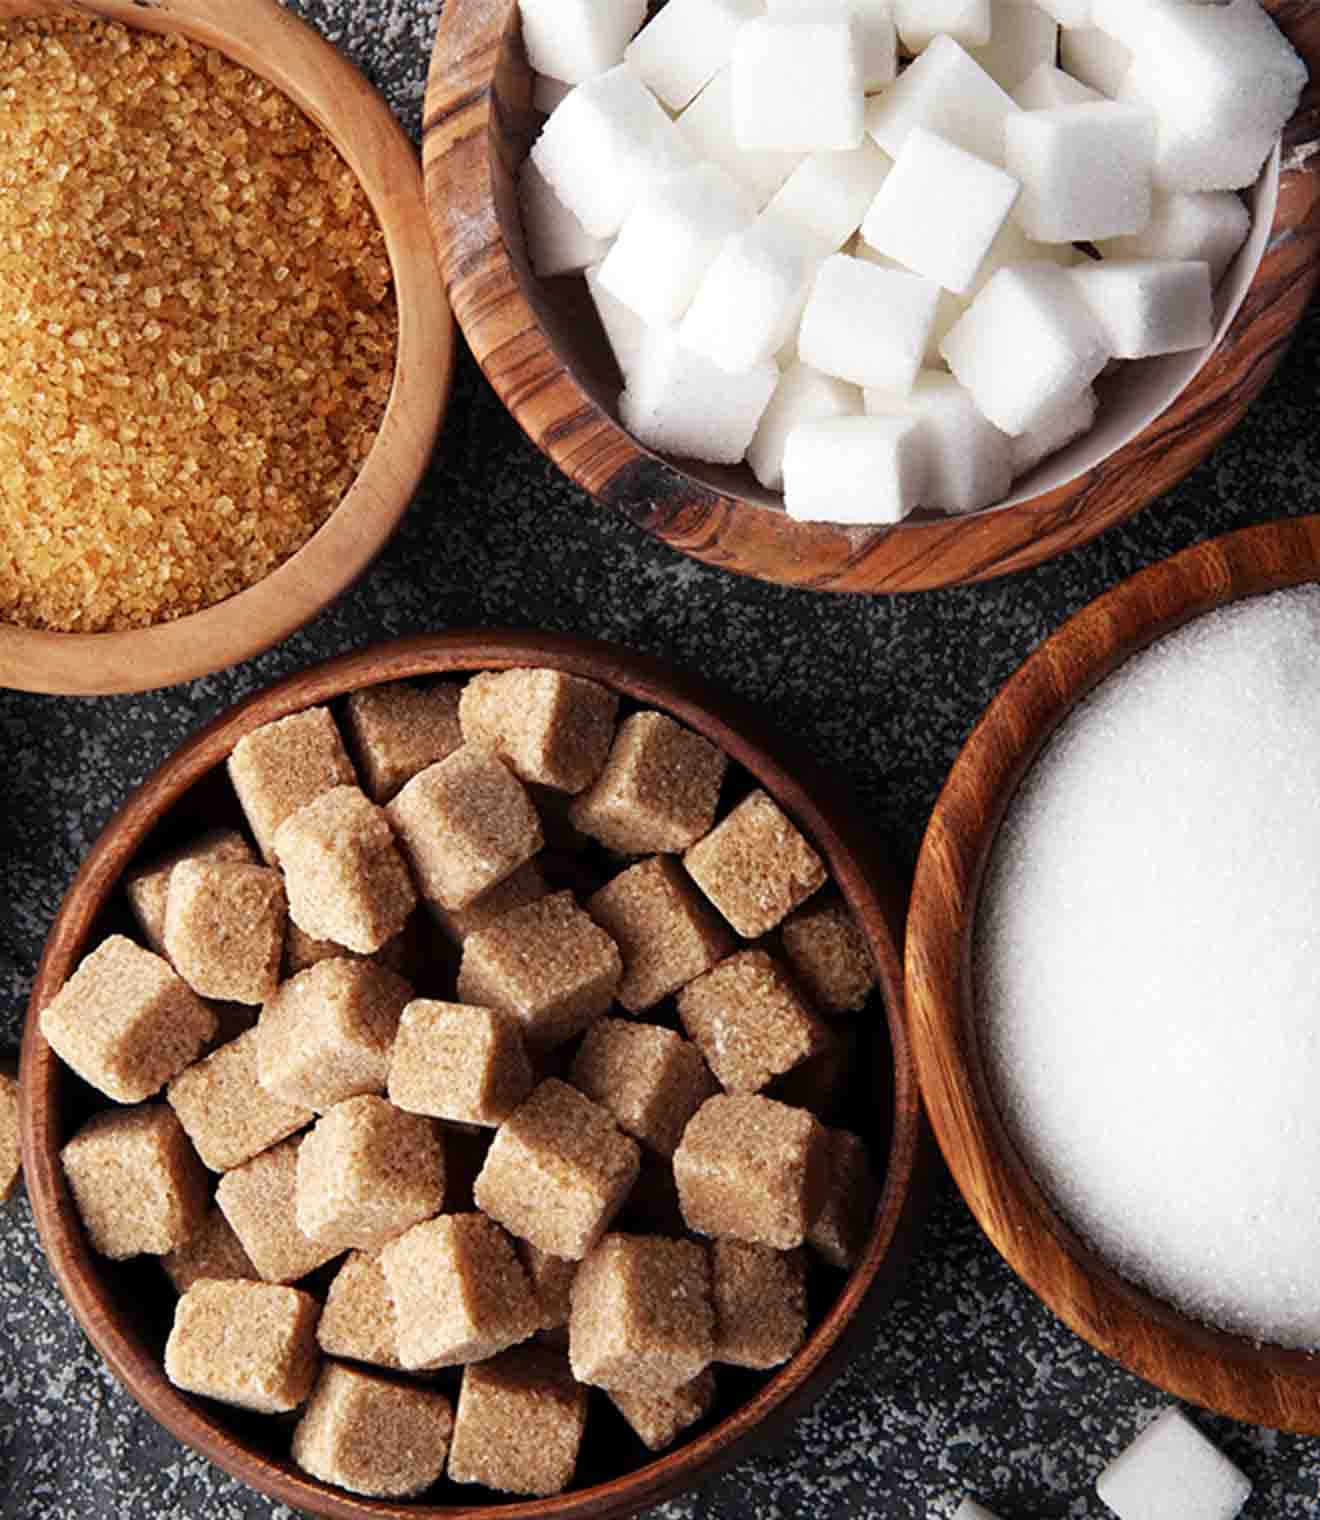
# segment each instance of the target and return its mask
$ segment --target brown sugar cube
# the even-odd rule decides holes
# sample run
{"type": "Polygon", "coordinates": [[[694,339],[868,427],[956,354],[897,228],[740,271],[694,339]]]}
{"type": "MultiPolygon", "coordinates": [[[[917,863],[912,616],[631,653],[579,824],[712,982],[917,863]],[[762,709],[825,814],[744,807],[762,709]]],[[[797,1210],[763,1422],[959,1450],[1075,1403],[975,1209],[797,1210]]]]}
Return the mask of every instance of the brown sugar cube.
{"type": "Polygon", "coordinates": [[[708,1100],[689,1123],[674,1157],[674,1173],[684,1218],[690,1230],[709,1236],[732,1236],[788,1250],[801,1245],[824,1197],[827,1154],[824,1129],[811,1114],[758,1095],[718,1095],[708,1100]]]}
{"type": "Polygon", "coordinates": [[[704,1246],[689,1240],[617,1234],[606,1236],[581,1265],[573,1288],[568,1351],[574,1376],[583,1383],[650,1394],[670,1392],[695,1378],[713,1359],[715,1325],[708,1254],[704,1246]]]}
{"type": "Polygon", "coordinates": [[[781,930],[782,943],[794,976],[817,1008],[836,1013],[855,1012],[863,1008],[877,979],[875,964],[865,938],[849,908],[838,895],[832,893],[802,907],[784,921],[781,930]]]}
{"type": "Polygon", "coordinates": [[[162,1256],[161,1265],[178,1293],[183,1294],[196,1282],[204,1278],[219,1280],[255,1280],[259,1275],[230,1225],[218,1207],[212,1206],[184,1243],[162,1256]]]}
{"type": "Polygon", "coordinates": [[[530,1091],[533,1078],[519,1026],[509,1015],[491,1009],[417,998],[404,1007],[392,1051],[388,1080],[389,1100],[401,1109],[451,1121],[492,1126],[502,1123],[530,1091]]]}
{"type": "Polygon", "coordinates": [[[801,1248],[784,1253],[764,1245],[724,1237],[711,1242],[711,1262],[716,1323],[714,1360],[761,1371],[782,1364],[795,1354],[805,1339],[807,1325],[806,1258],[801,1248]]]}
{"type": "Polygon", "coordinates": [[[572,1068],[571,1083],[593,1101],[609,1111],[621,1128],[661,1155],[672,1156],[688,1121],[705,1100],[719,1089],[697,1047],[671,1030],[608,1017],[596,1022],[583,1038],[572,1068]]]}
{"type": "Polygon", "coordinates": [[[406,931],[391,939],[368,958],[332,940],[319,939],[307,934],[290,917],[286,926],[284,961],[287,976],[292,976],[324,960],[344,958],[349,959],[369,958],[393,971],[404,974],[407,957],[407,936],[406,931]]]}
{"type": "Polygon", "coordinates": [[[405,1497],[420,1494],[443,1474],[454,1420],[450,1400],[441,1392],[400,1383],[357,1369],[326,1362],[303,1416],[292,1434],[292,1454],[296,1463],[311,1475],[353,1493],[378,1497],[405,1497]]]}
{"type": "Polygon", "coordinates": [[[709,909],[674,859],[657,855],[626,869],[594,894],[585,905],[588,913],[618,944],[624,972],[616,997],[632,1014],[645,1011],[717,964],[734,946],[726,925],[709,909]]]}
{"type": "Polygon", "coordinates": [[[302,1138],[295,1136],[265,1151],[247,1163],[222,1175],[215,1198],[261,1278],[267,1282],[290,1283],[302,1278],[340,1253],[338,1247],[322,1245],[304,1234],[297,1224],[297,1160],[302,1138]]]}
{"type": "Polygon", "coordinates": [[[621,722],[602,772],[590,789],[577,798],[569,812],[575,827],[610,848],[629,855],[682,851],[704,836],[712,826],[728,759],[716,746],[663,714],[644,710],[621,722]]]}
{"type": "Polygon", "coordinates": [[[388,802],[408,780],[429,766],[448,757],[464,742],[457,712],[461,687],[455,682],[444,682],[421,688],[402,681],[367,688],[351,693],[345,703],[344,719],[367,794],[378,803],[388,802]]]}
{"type": "Polygon", "coordinates": [[[681,990],[676,1001],[681,1023],[726,1091],[745,1093],[757,1092],[771,1080],[824,1050],[830,1042],[829,1030],[807,1004],[784,969],[765,951],[754,949],[738,952],[681,990]]]}
{"type": "Polygon", "coordinates": [[[708,1367],[689,1383],[667,1393],[647,1394],[615,1389],[606,1394],[643,1443],[652,1451],[659,1451],[671,1445],[681,1432],[705,1416],[713,1406],[716,1393],[715,1373],[708,1367]]]}
{"type": "Polygon", "coordinates": [[[493,749],[523,782],[541,784],[569,794],[581,793],[595,779],[604,764],[614,735],[614,720],[618,704],[617,694],[592,681],[551,669],[516,669],[475,675],[463,689],[459,711],[465,741],[493,749]]]}
{"type": "Polygon", "coordinates": [[[487,927],[506,912],[533,902],[545,896],[549,890],[539,860],[533,859],[525,863],[504,879],[464,908],[448,909],[433,901],[426,904],[439,926],[452,941],[461,946],[469,935],[487,927]]]}
{"type": "Polygon", "coordinates": [[[257,1027],[258,1076],[263,1088],[284,1101],[323,1111],[346,1098],[385,1090],[391,1050],[403,1006],[412,998],[412,986],[401,977],[374,962],[343,959],[323,961],[285,981],[263,1009],[257,1027]]]}
{"type": "Polygon", "coordinates": [[[260,1086],[257,1070],[257,1031],[252,1028],[180,1074],[168,1086],[166,1096],[205,1165],[214,1171],[228,1171],[311,1123],[316,1116],[312,1109],[282,1101],[260,1086]]]}
{"type": "Polygon", "coordinates": [[[278,872],[265,867],[237,862],[180,861],[171,874],[166,913],[165,942],[167,956],[181,976],[200,996],[248,1004],[260,1003],[273,994],[278,984],[287,914],[284,887],[278,872]]]}
{"type": "Polygon", "coordinates": [[[467,745],[413,777],[385,808],[422,895],[448,908],[464,908],[536,854],[544,844],[540,821],[523,784],[488,749],[467,745]]]}
{"type": "Polygon", "coordinates": [[[334,787],[288,817],[275,833],[274,847],[285,878],[290,915],[308,935],[335,941],[360,954],[372,954],[401,932],[417,901],[415,888],[384,811],[353,786],[334,787]]]}
{"type": "Polygon", "coordinates": [[[521,1347],[464,1369],[449,1457],[449,1478],[456,1483],[477,1483],[501,1492],[543,1496],[559,1493],[572,1481],[587,1415],[587,1390],[574,1380],[563,1354],[542,1347],[521,1347]]]}
{"type": "Polygon", "coordinates": [[[775,927],[783,918],[826,882],[827,874],[823,861],[786,815],[764,791],[754,790],[720,823],[684,853],[684,866],[704,893],[740,935],[751,940],[775,927]]]}
{"type": "Polygon", "coordinates": [[[498,1130],[474,1189],[477,1206],[517,1236],[551,1254],[580,1261],[598,1241],[627,1196],[639,1169],[639,1149],[634,1141],[620,1133],[609,1113],[563,1082],[550,1078],[541,1083],[498,1130]]]}
{"type": "Polygon", "coordinates": [[[570,1317],[572,1285],[580,1263],[541,1251],[528,1241],[516,1241],[517,1250],[541,1310],[539,1330],[553,1330],[567,1326],[570,1317]]]}
{"type": "Polygon", "coordinates": [[[519,1022],[530,1053],[539,1056],[578,1034],[610,1007],[623,972],[619,952],[610,936],[577,906],[570,892],[563,891],[511,911],[465,940],[457,987],[458,997],[463,1002],[495,1008],[513,1016],[519,1022]]]}
{"type": "Polygon", "coordinates": [[[315,1381],[319,1360],[315,1329],[319,1308],[313,1297],[296,1289],[257,1282],[200,1280],[179,1298],[163,1361],[168,1380],[184,1390],[257,1412],[276,1413],[293,1410],[307,1398],[315,1381]]]}
{"type": "Polygon", "coordinates": [[[403,1367],[414,1370],[443,1367],[481,1360],[530,1337],[538,1327],[541,1310],[509,1236],[494,1222],[480,1213],[445,1214],[417,1225],[385,1247],[379,1258],[396,1314],[398,1354],[403,1367]]]}
{"type": "Polygon", "coordinates": [[[216,1030],[215,1016],[164,959],[121,936],[113,935],[86,957],[41,1015],[40,1030],[57,1055],[85,1081],[119,1103],[136,1103],[155,1094],[167,1081],[195,1060],[216,1030]]]}
{"type": "Polygon", "coordinates": [[[241,833],[234,829],[219,828],[208,831],[192,841],[153,860],[146,865],[126,873],[124,880],[125,891],[135,919],[149,947],[158,954],[165,954],[164,935],[169,879],[175,865],[183,860],[222,861],[250,864],[256,863],[256,855],[241,833]]]}
{"type": "Polygon", "coordinates": [[[376,1253],[350,1252],[331,1283],[317,1328],[317,1339],[326,1354],[398,1369],[402,1366],[398,1357],[395,1312],[387,1283],[376,1253]]]}
{"type": "Polygon", "coordinates": [[[260,852],[269,864],[275,864],[274,835],[285,819],[319,795],[337,786],[357,784],[355,772],[330,712],[324,707],[314,707],[259,727],[239,741],[226,763],[229,775],[260,852]]]}
{"type": "Polygon", "coordinates": [[[207,1207],[207,1176],[173,1112],[164,1103],[96,1113],[60,1151],[64,1173],[94,1250],[117,1261],[141,1254],[161,1255],[185,1243],[200,1224],[207,1207]]]}
{"type": "Polygon", "coordinates": [[[340,1249],[376,1250],[415,1224],[441,1211],[444,1194],[444,1154],[435,1126],[429,1119],[402,1111],[379,1096],[365,1095],[345,1100],[322,1115],[299,1149],[297,1165],[297,1219],[299,1230],[318,1243],[340,1249]]]}
{"type": "Polygon", "coordinates": [[[825,1261],[838,1268],[851,1268],[858,1260],[873,1227],[879,1188],[870,1164],[867,1148],[857,1135],[842,1129],[826,1129],[827,1181],[823,1199],[815,1213],[807,1235],[808,1242],[825,1261]]]}
{"type": "Polygon", "coordinates": [[[18,1102],[18,1085],[14,1078],[0,1071],[0,1203],[7,1201],[15,1192],[21,1169],[21,1151],[19,1135],[18,1102]]]}

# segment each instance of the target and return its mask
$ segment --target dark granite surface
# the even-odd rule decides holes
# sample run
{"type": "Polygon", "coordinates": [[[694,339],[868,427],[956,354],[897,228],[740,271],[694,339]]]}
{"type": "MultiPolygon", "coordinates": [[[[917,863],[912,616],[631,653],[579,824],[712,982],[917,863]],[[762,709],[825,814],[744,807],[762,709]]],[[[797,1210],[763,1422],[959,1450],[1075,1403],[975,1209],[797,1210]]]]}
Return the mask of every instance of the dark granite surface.
{"type": "MultiPolygon", "coordinates": [[[[763,704],[784,728],[802,735],[855,791],[901,872],[908,870],[945,772],[982,707],[1023,657],[1070,614],[1135,569],[1191,543],[1252,522],[1320,509],[1316,384],[1320,368],[1320,309],[1313,309],[1280,372],[1234,435],[1173,494],[1082,550],[988,586],[882,599],[826,597],[744,581],[690,562],[595,507],[525,441],[464,355],[449,416],[429,476],[400,533],[356,590],[285,645],[232,671],[165,692],[90,701],[0,693],[0,763],[6,775],[0,839],[0,1052],[16,1050],[25,1000],[45,932],[81,857],[119,803],[194,727],[248,692],[313,660],[395,634],[464,625],[512,623],[596,634],[688,664],[763,704]]],[[[669,1517],[949,1517],[963,1493],[973,1493],[1008,1520],[1048,1517],[1100,1520],[1093,1476],[1166,1398],[1113,1366],[1059,1325],[996,1257],[947,1181],[941,1183],[911,1280],[851,1369],[777,1449],[658,1512],[669,1517]]],[[[245,1520],[291,1513],[242,1487],[164,1434],[119,1388],[75,1327],[42,1259],[25,1197],[0,1210],[0,1517],[245,1520]]],[[[360,62],[415,132],[435,15],[433,0],[304,0],[296,7],[360,62]]],[[[1246,1520],[1301,1520],[1320,1512],[1320,1443],[1197,1416],[1256,1484],[1246,1520]]]]}

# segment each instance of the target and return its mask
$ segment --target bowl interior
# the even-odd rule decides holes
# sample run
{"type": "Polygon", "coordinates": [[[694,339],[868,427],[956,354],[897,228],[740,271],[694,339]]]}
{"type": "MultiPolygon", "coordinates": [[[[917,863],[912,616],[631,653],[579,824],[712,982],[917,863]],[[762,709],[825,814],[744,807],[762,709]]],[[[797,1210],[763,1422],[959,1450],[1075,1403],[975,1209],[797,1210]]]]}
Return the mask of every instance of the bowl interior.
{"type": "Polygon", "coordinates": [[[1033,654],[996,697],[961,752],[938,801],[919,857],[907,929],[907,999],[919,1076],[936,1137],[967,1202],[1000,1254],[1057,1315],[1098,1349],[1171,1394],[1240,1420],[1306,1434],[1320,1433],[1320,1360],[1311,1354],[1262,1344],[1199,1323],[1121,1277],[1061,1220],[1034,1180],[999,1115],[982,1056],[973,990],[972,949],[979,894],[1000,824],[1024,776],[1061,722],[1108,674],[1158,638],[1224,603],[1320,579],[1320,518],[1310,517],[1249,529],[1194,547],[1131,578],[1076,616],[1033,654]]]}
{"type": "MultiPolygon", "coordinates": [[[[59,913],[34,988],[24,1046],[24,1141],[30,1193],[46,1249],[62,1288],[93,1340],[138,1400],[168,1428],[249,1483],[300,1508],[324,1515],[455,1513],[453,1505],[497,1506],[512,1516],[574,1512],[622,1514],[656,1501],[733,1458],[820,1391],[846,1351],[881,1308],[905,1266],[919,1199],[914,1183],[921,1146],[915,1080],[898,1016],[901,994],[894,926],[873,866],[857,851],[834,812],[816,810],[795,767],[791,775],[763,744],[758,728],[658,666],[585,641],[453,635],[410,640],[332,662],[280,684],[220,719],[177,753],[121,811],[94,848],[59,913]],[[876,958],[884,1015],[867,1019],[867,1039],[840,1122],[863,1133],[885,1183],[865,1255],[853,1273],[813,1274],[810,1341],[790,1364],[770,1376],[721,1368],[718,1407],[673,1450],[653,1460],[604,1398],[595,1399],[575,1488],[555,1500],[502,1502],[484,1492],[443,1483],[420,1506],[358,1501],[305,1476],[287,1458],[290,1420],[258,1418],[182,1395],[164,1380],[160,1361],[175,1298],[157,1264],[149,1258],[114,1265],[91,1254],[58,1165],[58,1148],[87,1116],[106,1102],[58,1063],[36,1030],[36,1012],[63,982],[85,949],[116,928],[132,932],[117,884],[125,867],[217,823],[243,824],[222,763],[241,735],[262,722],[379,681],[527,664],[549,664],[612,683],[631,702],[662,707],[723,746],[748,774],[774,793],[816,841],[863,926],[876,958]]],[[[441,1380],[456,1393],[457,1372],[441,1380]]]]}

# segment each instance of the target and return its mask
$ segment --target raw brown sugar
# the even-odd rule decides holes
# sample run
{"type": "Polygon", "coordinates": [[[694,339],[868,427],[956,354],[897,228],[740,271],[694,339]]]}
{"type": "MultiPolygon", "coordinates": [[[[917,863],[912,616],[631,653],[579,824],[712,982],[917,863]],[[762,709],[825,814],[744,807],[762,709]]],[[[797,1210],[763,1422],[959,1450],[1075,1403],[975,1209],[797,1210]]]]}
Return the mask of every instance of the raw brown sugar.
{"type": "Polygon", "coordinates": [[[169,883],[174,866],[182,860],[228,860],[251,864],[256,860],[254,852],[241,833],[234,829],[216,828],[126,874],[123,882],[130,907],[149,949],[165,956],[164,934],[169,883]]]}
{"type": "Polygon", "coordinates": [[[589,786],[603,766],[614,735],[614,720],[619,697],[598,683],[551,669],[516,669],[507,671],[478,673],[464,688],[460,704],[460,715],[465,741],[493,749],[522,780],[574,795],[589,786]]]}
{"type": "Polygon", "coordinates": [[[269,864],[275,864],[274,836],[281,823],[299,809],[333,787],[356,784],[356,776],[333,717],[325,707],[312,707],[261,726],[239,740],[227,762],[229,776],[262,855],[269,864]]]}
{"type": "Polygon", "coordinates": [[[703,892],[743,938],[753,939],[775,927],[783,918],[826,882],[827,871],[820,857],[778,805],[761,789],[748,794],[711,832],[685,851],[684,866],[703,892]]]}
{"type": "Polygon", "coordinates": [[[681,1432],[705,1416],[713,1406],[717,1390],[714,1369],[708,1367],[688,1383],[667,1393],[639,1393],[618,1389],[608,1390],[608,1397],[649,1451],[659,1451],[672,1444],[681,1432]]]}
{"type": "Polygon", "coordinates": [[[540,1330],[557,1330],[567,1326],[571,1311],[571,1291],[579,1266],[578,1262],[549,1254],[540,1250],[529,1242],[520,1240],[516,1242],[518,1253],[536,1295],[541,1311],[540,1330]]]}
{"type": "Polygon", "coordinates": [[[714,1360],[761,1371],[782,1364],[797,1351],[805,1338],[807,1322],[806,1260],[802,1249],[782,1252],[764,1245],[721,1237],[710,1244],[716,1324],[714,1360]]]}
{"type": "Polygon", "coordinates": [[[269,1283],[294,1283],[339,1254],[339,1247],[318,1244],[300,1230],[297,1221],[297,1156],[303,1139],[296,1135],[267,1150],[241,1166],[223,1174],[217,1187],[215,1198],[261,1278],[269,1283]]]}
{"type": "Polygon", "coordinates": [[[794,975],[810,999],[820,1010],[831,1013],[857,1012],[863,1008],[877,979],[875,964],[866,941],[850,910],[839,896],[831,892],[811,901],[784,921],[781,930],[783,946],[794,975]]]}
{"type": "Polygon", "coordinates": [[[257,1412],[276,1413],[293,1410],[307,1398],[315,1380],[320,1357],[314,1333],[319,1307],[311,1296],[299,1290],[260,1282],[199,1280],[178,1301],[164,1359],[167,1378],[180,1388],[257,1412]]]}
{"type": "Polygon", "coordinates": [[[198,43],[94,19],[8,20],[0,30],[0,136],[7,146],[0,174],[0,531],[0,618],[22,626],[88,632],[146,626],[216,603],[260,579],[301,546],[332,512],[355,477],[378,431],[392,379],[398,317],[384,239],[364,193],[326,135],[272,84],[198,43]]]}
{"type": "Polygon", "coordinates": [[[469,935],[487,927],[506,912],[538,900],[548,894],[548,887],[539,857],[528,861],[465,907],[450,909],[431,899],[427,905],[433,918],[448,937],[460,947],[469,935]]]}
{"type": "Polygon", "coordinates": [[[395,1310],[377,1254],[355,1251],[348,1255],[331,1283],[317,1328],[317,1339],[326,1354],[396,1369],[402,1367],[398,1357],[395,1310]]]}
{"type": "Polygon", "coordinates": [[[392,1103],[414,1114],[424,1114],[453,1122],[494,1126],[503,1122],[532,1089],[532,1071],[516,1020],[495,1010],[417,998],[404,1007],[391,1056],[387,1090],[392,1103]]]}
{"type": "Polygon", "coordinates": [[[422,688],[406,682],[391,682],[352,692],[345,701],[344,720],[367,794],[378,803],[388,802],[407,781],[424,769],[453,753],[464,742],[457,712],[461,687],[455,682],[439,682],[422,688]]]}
{"type": "Polygon", "coordinates": [[[273,994],[278,984],[287,915],[284,886],[277,870],[238,862],[189,859],[180,862],[170,874],[164,937],[166,953],[177,971],[200,996],[251,1005],[260,1003],[273,994]]]}
{"type": "Polygon", "coordinates": [[[587,1032],[575,1058],[571,1075],[572,1084],[596,1103],[608,1110],[622,1129],[662,1156],[672,1156],[690,1117],[719,1087],[696,1046],[671,1030],[621,1019],[600,1019],[587,1032]]]}
{"type": "Polygon", "coordinates": [[[219,1280],[257,1280],[259,1275],[230,1225],[219,1208],[213,1205],[183,1244],[161,1256],[161,1265],[177,1292],[183,1294],[196,1282],[204,1278],[219,1280]]]}
{"type": "Polygon", "coordinates": [[[858,1136],[846,1130],[826,1129],[827,1180],[823,1198],[815,1213],[807,1235],[808,1244],[830,1265],[845,1269],[855,1266],[873,1226],[879,1187],[871,1167],[866,1147],[858,1136]]]}

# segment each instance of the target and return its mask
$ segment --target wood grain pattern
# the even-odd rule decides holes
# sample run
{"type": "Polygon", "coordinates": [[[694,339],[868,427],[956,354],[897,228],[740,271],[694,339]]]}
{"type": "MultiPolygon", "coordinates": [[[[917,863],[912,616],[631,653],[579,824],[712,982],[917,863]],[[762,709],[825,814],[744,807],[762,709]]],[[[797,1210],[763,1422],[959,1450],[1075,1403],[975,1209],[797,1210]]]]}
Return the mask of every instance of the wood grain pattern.
{"type": "Polygon", "coordinates": [[[166,1427],[240,1479],[298,1509],[326,1517],[477,1515],[515,1520],[554,1516],[609,1517],[635,1513],[711,1475],[764,1440],[820,1393],[884,1308],[908,1265],[925,1199],[932,1148],[922,1115],[902,1009],[901,895],[834,786],[767,734],[758,718],[736,701],[649,659],[600,642],[522,632],[469,632],[410,638],[337,659],[290,677],[222,715],[181,747],[125,804],[94,846],[70,889],[49,936],[32,993],[23,1043],[21,1124],[28,1191],[40,1233],[59,1284],[93,1342],[138,1401],[166,1427]],[[610,1480],[554,1499],[472,1507],[399,1504],[355,1499],[299,1473],[276,1446],[262,1447],[259,1430],[179,1392],[164,1379],[158,1354],[130,1314],[115,1269],[90,1253],[59,1166],[58,1151],[76,1122],[82,1089],[41,1038],[36,1019],[101,929],[121,875],[161,823],[184,812],[193,827],[216,821],[210,786],[239,738],[261,724],[376,682],[529,664],[554,666],[610,685],[637,702],[660,707],[713,740],[771,792],[814,840],[858,917],[876,958],[889,1036],[873,1113],[858,1118],[890,1131],[882,1198],[865,1254],[798,1355],[711,1428],[656,1459],[610,1480]]]}
{"type": "Polygon", "coordinates": [[[1133,577],[1078,614],[1033,654],[996,697],[959,755],[934,811],[917,865],[906,944],[907,1009],[924,1098],[944,1156],[973,1212],[1002,1256],[1057,1315],[1098,1349],[1175,1396],[1244,1421],[1307,1434],[1320,1434],[1320,1357],[1255,1343],[1199,1324],[1119,1277],[1059,1220],[1028,1172],[996,1111],[981,1058],[971,980],[971,942],[979,892],[999,824],[1023,776],[1051,735],[1076,704],[1132,654],[1206,611],[1233,600],[1320,579],[1320,516],[1251,528],[1195,547],[1133,577]]]}
{"type": "Polygon", "coordinates": [[[0,684],[22,690],[79,695],[141,690],[191,679],[260,653],[302,625],[354,583],[387,541],[408,506],[432,451],[453,378],[454,330],[432,248],[416,152],[382,98],[344,56],[275,0],[0,0],[0,18],[78,12],[153,31],[177,31],[217,49],[275,84],[326,132],[361,183],[384,232],[398,300],[399,332],[393,383],[379,433],[354,483],[329,519],[301,549],[259,583],[208,609],[146,629],[96,634],[52,633],[0,625],[0,684]]]}
{"type": "Polygon", "coordinates": [[[968,518],[914,520],[876,531],[791,522],[747,470],[673,462],[638,445],[617,422],[618,375],[581,280],[537,281],[530,272],[514,199],[513,180],[537,129],[514,0],[447,0],[433,53],[425,116],[424,169],[432,224],[456,318],[487,378],[527,435],[585,490],[682,552],[731,570],[790,585],[834,591],[899,592],[976,581],[1023,569],[1090,539],[1172,487],[1227,433],[1274,370],[1320,273],[1320,10],[1311,0],[1266,0],[1266,6],[1305,58],[1313,76],[1300,109],[1287,129],[1277,208],[1266,253],[1246,300],[1214,356],[1163,416],[1093,470],[1031,501],[968,518]]]}

